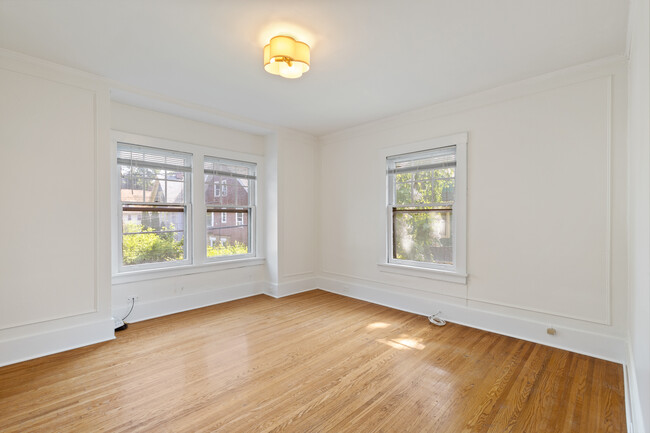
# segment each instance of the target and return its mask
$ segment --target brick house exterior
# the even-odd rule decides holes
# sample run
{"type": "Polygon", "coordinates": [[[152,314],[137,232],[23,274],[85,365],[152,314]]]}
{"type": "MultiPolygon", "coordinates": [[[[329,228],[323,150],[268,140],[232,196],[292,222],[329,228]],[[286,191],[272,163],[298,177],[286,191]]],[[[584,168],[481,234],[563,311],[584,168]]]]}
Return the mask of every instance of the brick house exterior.
{"type": "Polygon", "coordinates": [[[206,177],[204,189],[205,202],[210,205],[241,205],[242,209],[219,209],[207,212],[207,246],[215,246],[219,244],[231,245],[237,242],[248,245],[248,231],[249,217],[247,208],[249,201],[248,186],[242,185],[242,181],[234,178],[211,175],[206,177]]]}

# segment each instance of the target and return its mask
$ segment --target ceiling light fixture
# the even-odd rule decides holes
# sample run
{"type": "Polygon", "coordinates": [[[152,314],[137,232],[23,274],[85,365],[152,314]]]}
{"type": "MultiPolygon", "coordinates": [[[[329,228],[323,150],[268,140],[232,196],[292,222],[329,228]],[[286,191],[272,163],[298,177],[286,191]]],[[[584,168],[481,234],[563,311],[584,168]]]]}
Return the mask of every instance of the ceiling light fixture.
{"type": "Polygon", "coordinates": [[[297,41],[293,38],[288,36],[274,36],[264,48],[264,67],[267,72],[287,78],[298,78],[310,69],[310,49],[308,45],[303,42],[297,41]]]}

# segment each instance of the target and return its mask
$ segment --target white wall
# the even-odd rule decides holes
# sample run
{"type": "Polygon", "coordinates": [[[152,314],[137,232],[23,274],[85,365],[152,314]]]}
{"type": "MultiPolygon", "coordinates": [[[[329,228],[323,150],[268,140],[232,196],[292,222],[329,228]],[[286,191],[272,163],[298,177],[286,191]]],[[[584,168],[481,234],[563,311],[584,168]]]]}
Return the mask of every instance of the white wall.
{"type": "Polygon", "coordinates": [[[1,173],[5,200],[21,212],[1,214],[2,259],[0,277],[0,365],[15,362],[113,338],[113,315],[120,318],[128,311],[128,297],[138,297],[130,322],[262,293],[278,296],[315,287],[317,244],[316,218],[318,169],[316,161],[317,139],[305,134],[223,116],[208,109],[138,92],[95,76],[2,49],[0,53],[0,112],[4,121],[0,135],[7,163],[1,173]],[[242,155],[248,155],[262,163],[258,202],[259,252],[269,260],[257,260],[251,267],[238,264],[211,265],[185,270],[167,270],[144,276],[111,276],[111,250],[117,230],[116,212],[111,207],[111,176],[115,153],[110,131],[157,138],[242,155]],[[110,91],[121,101],[126,100],[142,105],[134,106],[111,100],[110,91]],[[288,167],[281,175],[279,167],[288,167]]]}
{"type": "Polygon", "coordinates": [[[279,134],[280,146],[278,168],[279,184],[282,194],[278,203],[279,209],[278,214],[280,223],[279,262],[279,283],[308,284],[305,289],[314,287],[313,281],[305,282],[315,277],[317,269],[316,257],[319,248],[317,222],[318,192],[316,188],[319,174],[317,156],[318,144],[315,138],[306,134],[284,131],[279,134]]]}
{"type": "Polygon", "coordinates": [[[318,198],[317,194],[318,172],[318,163],[317,159],[318,143],[315,137],[294,131],[280,130],[267,136],[267,150],[266,161],[269,172],[266,185],[269,204],[269,211],[267,215],[267,251],[269,271],[266,294],[277,297],[312,289],[316,287],[318,243],[317,216],[318,198]]]}
{"type": "Polygon", "coordinates": [[[630,380],[633,420],[637,433],[650,432],[650,238],[650,29],[650,9],[648,0],[637,0],[632,3],[630,19],[629,106],[629,253],[630,260],[629,269],[630,304],[629,309],[630,343],[630,363],[628,371],[630,380]]]}
{"type": "Polygon", "coordinates": [[[391,300],[394,293],[413,300],[401,307],[431,314],[440,308],[449,319],[620,361],[625,359],[627,287],[626,198],[626,72],[624,59],[610,59],[508,86],[448,103],[365,125],[323,137],[321,153],[321,236],[323,285],[330,290],[371,300],[391,300]],[[467,258],[469,279],[466,285],[383,272],[377,265],[383,260],[385,232],[381,217],[385,211],[385,167],[379,156],[383,149],[460,132],[469,132],[468,157],[468,233],[467,258]],[[495,313],[493,323],[475,320],[483,312],[495,313]],[[548,324],[559,329],[556,338],[545,334],[548,324]]]}
{"type": "MultiPolygon", "coordinates": [[[[124,316],[130,304],[126,301],[130,297],[138,297],[128,321],[136,321],[211,304],[262,293],[266,276],[265,263],[261,265],[213,270],[182,275],[170,270],[168,275],[128,282],[124,282],[121,278],[115,278],[112,287],[112,304],[115,315],[124,316]]],[[[239,131],[189,119],[120,103],[111,102],[111,126],[112,130],[213,148],[217,151],[229,151],[263,157],[265,152],[265,137],[258,135],[239,131]]],[[[263,229],[259,235],[263,238],[264,234],[263,229]]],[[[260,193],[260,199],[264,200],[264,195],[260,193]]]]}
{"type": "Polygon", "coordinates": [[[3,154],[3,168],[0,172],[4,207],[0,215],[0,238],[3,246],[0,250],[0,365],[113,338],[113,329],[110,317],[110,257],[105,247],[109,242],[108,202],[101,200],[108,195],[108,88],[94,77],[0,50],[0,117],[2,121],[0,132],[3,154]]]}

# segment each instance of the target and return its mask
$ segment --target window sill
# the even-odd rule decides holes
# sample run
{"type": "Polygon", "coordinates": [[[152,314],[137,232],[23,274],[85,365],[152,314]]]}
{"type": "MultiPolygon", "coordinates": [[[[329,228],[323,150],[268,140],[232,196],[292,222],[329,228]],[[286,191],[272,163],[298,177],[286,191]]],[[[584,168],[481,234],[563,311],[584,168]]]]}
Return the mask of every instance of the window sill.
{"type": "Polygon", "coordinates": [[[455,283],[464,285],[467,284],[467,274],[450,271],[420,267],[389,263],[378,263],[380,271],[415,277],[425,278],[455,283]]]}
{"type": "Polygon", "coordinates": [[[140,281],[157,279],[171,277],[224,270],[261,265],[265,263],[265,258],[261,257],[255,257],[251,258],[246,258],[229,260],[192,265],[186,265],[167,268],[162,268],[133,271],[112,275],[112,284],[117,285],[140,281]]]}

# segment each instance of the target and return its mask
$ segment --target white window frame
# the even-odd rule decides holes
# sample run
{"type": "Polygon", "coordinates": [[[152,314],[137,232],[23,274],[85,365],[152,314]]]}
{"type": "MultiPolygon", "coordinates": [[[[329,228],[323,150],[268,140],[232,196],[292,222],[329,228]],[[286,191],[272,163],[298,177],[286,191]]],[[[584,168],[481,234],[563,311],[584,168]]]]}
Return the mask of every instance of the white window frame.
{"type": "Polygon", "coordinates": [[[222,224],[227,223],[227,214],[226,212],[222,212],[221,215],[221,222],[222,224]]]}
{"type": "Polygon", "coordinates": [[[263,156],[152,137],[112,130],[111,168],[111,251],[111,264],[112,284],[117,285],[166,277],[261,265],[265,263],[265,258],[259,253],[264,250],[264,228],[262,219],[255,217],[254,222],[249,221],[249,224],[254,224],[254,239],[250,240],[252,254],[233,256],[217,261],[207,259],[206,213],[204,183],[203,161],[205,156],[250,162],[257,165],[256,213],[263,215],[262,198],[264,173],[264,160],[263,156]],[[121,257],[121,237],[120,180],[117,162],[117,142],[192,154],[192,164],[193,170],[190,176],[192,209],[186,227],[186,237],[190,243],[187,254],[188,262],[167,267],[161,267],[133,269],[120,269],[121,257]]]}
{"type": "Polygon", "coordinates": [[[454,135],[446,136],[382,149],[380,153],[382,168],[382,182],[385,207],[384,211],[385,243],[385,248],[378,264],[382,271],[440,280],[466,285],[467,275],[466,250],[467,240],[467,153],[468,133],[460,133],[454,135]],[[454,232],[454,261],[453,265],[393,259],[393,244],[392,210],[391,199],[393,192],[394,183],[386,173],[388,158],[450,146],[456,146],[455,195],[455,199],[452,209],[452,228],[454,232]]]}
{"type": "MultiPolygon", "coordinates": [[[[243,212],[235,212],[235,226],[239,226],[243,225],[243,214],[248,213],[248,244],[249,252],[245,254],[230,255],[207,257],[207,247],[203,254],[207,262],[220,262],[245,258],[254,258],[257,256],[258,228],[256,222],[259,175],[259,164],[254,161],[220,157],[212,154],[205,154],[201,166],[201,170],[204,170],[204,164],[209,160],[220,160],[230,164],[246,167],[253,173],[254,179],[249,179],[249,206],[233,205],[209,204],[204,202],[205,210],[213,209],[212,215],[221,209],[228,210],[231,214],[233,210],[240,210],[243,212]],[[239,216],[241,216],[241,224],[239,221],[239,216]]],[[[221,180],[222,196],[227,196],[227,180],[221,180]]],[[[222,216],[226,212],[221,212],[222,216]]]]}
{"type": "Polygon", "coordinates": [[[217,183],[216,182],[213,186],[214,193],[214,197],[220,197],[221,195],[221,185],[217,183]]]}

